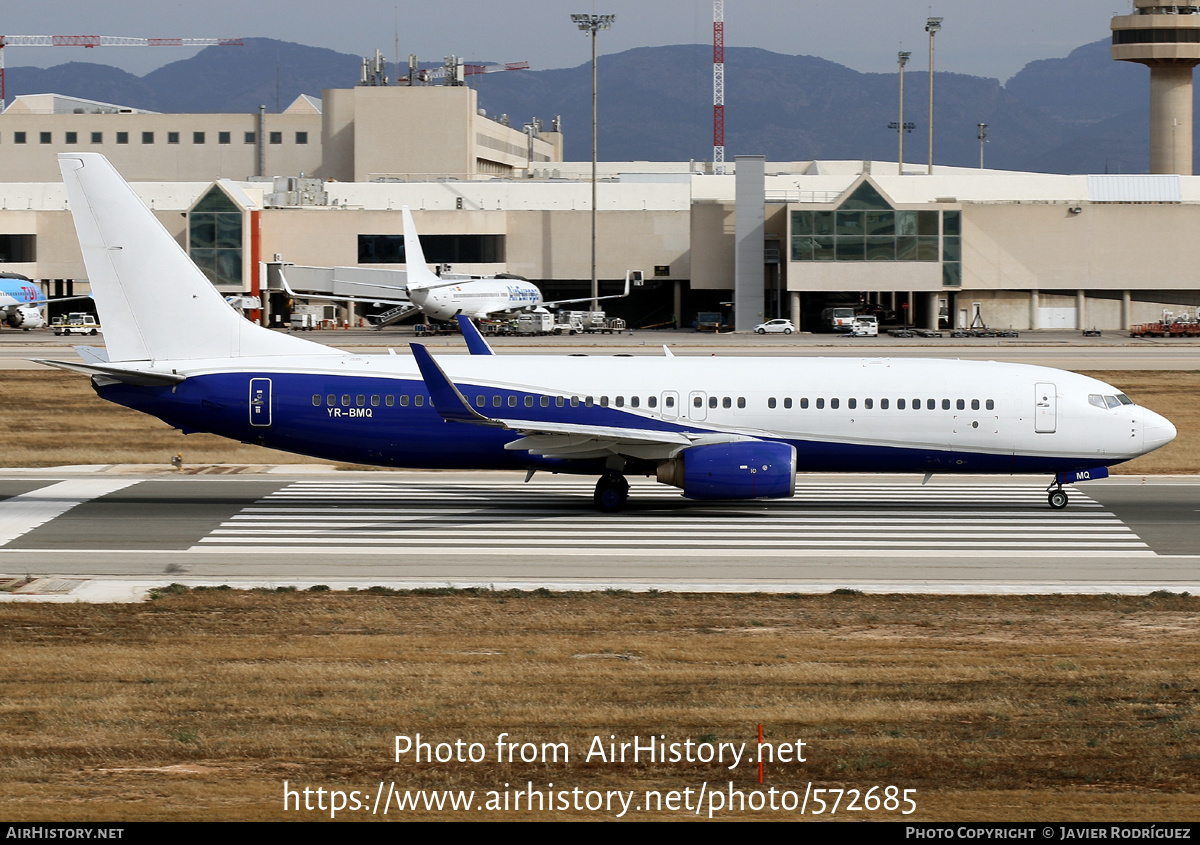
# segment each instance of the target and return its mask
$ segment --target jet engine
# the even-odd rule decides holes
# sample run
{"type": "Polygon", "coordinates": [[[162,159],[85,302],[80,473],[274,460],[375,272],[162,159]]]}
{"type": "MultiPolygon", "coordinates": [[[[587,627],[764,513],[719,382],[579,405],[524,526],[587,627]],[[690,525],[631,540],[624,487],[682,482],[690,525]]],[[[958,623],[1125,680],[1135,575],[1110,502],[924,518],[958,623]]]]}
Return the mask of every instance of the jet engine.
{"type": "Polygon", "coordinates": [[[45,326],[45,321],[40,309],[34,306],[25,305],[9,311],[5,317],[5,322],[9,327],[28,330],[45,326]]]}
{"type": "Polygon", "coordinates": [[[754,440],[692,446],[672,459],[658,465],[657,475],[658,482],[682,488],[685,497],[693,499],[750,499],[791,497],[795,491],[796,449],[788,444],[754,440]]]}

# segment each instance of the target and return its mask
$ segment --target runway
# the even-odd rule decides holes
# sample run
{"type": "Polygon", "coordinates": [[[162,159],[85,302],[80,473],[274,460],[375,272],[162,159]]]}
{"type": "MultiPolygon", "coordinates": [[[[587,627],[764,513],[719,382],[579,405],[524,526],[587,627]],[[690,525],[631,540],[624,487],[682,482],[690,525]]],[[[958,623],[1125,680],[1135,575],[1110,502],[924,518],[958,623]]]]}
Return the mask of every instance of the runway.
{"type": "Polygon", "coordinates": [[[528,484],[512,473],[432,473],[214,469],[212,474],[172,475],[114,467],[0,472],[0,574],[35,579],[8,598],[30,593],[65,600],[134,597],[172,581],[193,585],[369,587],[458,587],[825,592],[839,587],[877,592],[1099,592],[1200,591],[1195,525],[1200,506],[1200,481],[1189,478],[1114,478],[1070,489],[1071,503],[1063,512],[1047,507],[1044,478],[937,477],[924,485],[914,476],[799,476],[795,499],[766,502],[696,503],[683,499],[675,489],[641,480],[634,484],[628,510],[616,515],[597,514],[591,503],[592,480],[539,474],[528,484]]]}

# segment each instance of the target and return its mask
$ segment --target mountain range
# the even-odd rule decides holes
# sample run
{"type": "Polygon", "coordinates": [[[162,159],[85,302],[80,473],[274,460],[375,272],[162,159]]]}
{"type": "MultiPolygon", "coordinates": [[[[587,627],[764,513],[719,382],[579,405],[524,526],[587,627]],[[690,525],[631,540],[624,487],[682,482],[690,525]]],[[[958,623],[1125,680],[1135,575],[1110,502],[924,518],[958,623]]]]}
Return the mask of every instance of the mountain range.
{"type": "MultiPolygon", "coordinates": [[[[1078,47],[1066,57],[1031,62],[1007,82],[940,70],[935,75],[935,163],[976,168],[979,162],[978,123],[988,123],[984,162],[990,168],[1062,173],[1140,173],[1149,169],[1148,70],[1110,59],[1108,39],[1078,47]]],[[[725,156],[764,155],[771,161],[826,159],[896,160],[897,135],[887,124],[898,119],[898,74],[863,73],[817,57],[784,55],[754,48],[725,47],[725,156]]],[[[8,95],[51,92],[163,112],[256,112],[260,103],[277,112],[301,93],[319,97],[323,89],[351,87],[359,80],[360,57],[325,49],[269,39],[245,39],[242,47],[211,47],[140,77],[106,65],[73,62],[45,69],[18,66],[7,71],[8,95]]],[[[640,48],[599,57],[599,158],[611,161],[686,161],[712,158],[712,52],[707,44],[640,48]]],[[[590,159],[590,63],[569,69],[514,71],[468,77],[479,92],[479,105],[492,115],[507,114],[517,127],[537,116],[548,126],[553,115],[562,115],[568,161],[590,159]]],[[[928,74],[922,70],[905,73],[905,122],[916,124],[905,143],[906,161],[914,165],[927,162],[928,74]]]]}

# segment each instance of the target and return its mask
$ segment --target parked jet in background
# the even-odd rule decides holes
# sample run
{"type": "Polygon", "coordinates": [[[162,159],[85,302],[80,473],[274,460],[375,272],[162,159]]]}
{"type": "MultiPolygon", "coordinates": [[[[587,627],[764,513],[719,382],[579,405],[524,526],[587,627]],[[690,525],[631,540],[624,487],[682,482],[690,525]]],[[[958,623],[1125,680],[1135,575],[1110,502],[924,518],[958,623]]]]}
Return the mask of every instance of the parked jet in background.
{"type": "Polygon", "coordinates": [[[50,302],[63,302],[91,298],[88,296],[62,297],[50,300],[42,296],[36,284],[26,277],[18,274],[0,273],[0,321],[12,328],[19,328],[27,331],[45,326],[47,322],[42,307],[50,302]]]}
{"type": "Polygon", "coordinates": [[[652,475],[694,499],[782,498],[793,495],[796,471],[1053,474],[1048,500],[1054,509],[1067,506],[1063,483],[1104,477],[1106,468],[1163,446],[1177,434],[1172,423],[1099,380],[1050,368],[992,362],[929,360],[679,357],[432,355],[422,344],[410,344],[412,355],[355,355],[254,325],[234,312],[102,155],[70,153],[59,158],[88,274],[106,330],[107,351],[84,350],[85,363],[42,361],[89,375],[101,397],[158,417],[185,432],[204,431],[251,443],[339,461],[411,468],[545,470],[598,476],[594,500],[603,511],[620,509],[627,497],[626,475],[652,475]],[[204,325],[204,332],[179,332],[180,325],[204,325]]]}
{"type": "Polygon", "coordinates": [[[631,280],[640,278],[639,273],[627,272],[624,293],[601,297],[594,301],[591,297],[551,301],[544,300],[540,288],[522,277],[513,275],[479,276],[444,274],[440,276],[429,269],[409,206],[403,206],[402,211],[406,262],[405,281],[389,285],[353,281],[356,286],[372,288],[380,292],[379,296],[335,296],[294,291],[284,279],[284,287],[289,295],[300,298],[379,304],[406,305],[423,312],[428,319],[449,321],[461,314],[476,320],[520,311],[553,309],[564,305],[626,297],[630,292],[631,280]]]}

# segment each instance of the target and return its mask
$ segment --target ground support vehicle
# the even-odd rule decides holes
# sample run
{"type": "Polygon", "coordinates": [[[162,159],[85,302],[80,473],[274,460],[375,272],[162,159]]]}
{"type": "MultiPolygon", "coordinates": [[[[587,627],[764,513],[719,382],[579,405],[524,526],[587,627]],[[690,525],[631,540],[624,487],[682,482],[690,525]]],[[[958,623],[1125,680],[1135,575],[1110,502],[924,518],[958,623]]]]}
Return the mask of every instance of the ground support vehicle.
{"type": "Polygon", "coordinates": [[[584,332],[583,315],[587,312],[559,311],[556,316],[556,321],[551,332],[555,335],[560,335],[564,334],[573,335],[584,332]]]}
{"type": "Polygon", "coordinates": [[[515,333],[520,336],[542,336],[550,334],[553,330],[555,325],[553,315],[543,312],[521,314],[516,321],[515,333]]]}
{"type": "Polygon", "coordinates": [[[582,325],[584,333],[602,333],[609,334],[622,331],[626,328],[625,320],[618,318],[608,319],[603,311],[595,312],[582,312],[582,325]]]}
{"type": "Polygon", "coordinates": [[[430,322],[432,323],[419,323],[414,325],[414,332],[419,336],[427,336],[443,334],[453,334],[458,332],[458,326],[453,324],[430,322]]]}
{"type": "Polygon", "coordinates": [[[78,334],[96,336],[100,330],[100,325],[92,314],[81,312],[68,313],[65,319],[61,318],[53,323],[54,334],[61,336],[78,334]]]}
{"type": "Polygon", "coordinates": [[[1130,327],[1130,336],[1135,338],[1146,337],[1175,338],[1191,338],[1200,337],[1200,322],[1187,319],[1186,315],[1171,321],[1165,321],[1134,325],[1130,327]]]}

